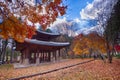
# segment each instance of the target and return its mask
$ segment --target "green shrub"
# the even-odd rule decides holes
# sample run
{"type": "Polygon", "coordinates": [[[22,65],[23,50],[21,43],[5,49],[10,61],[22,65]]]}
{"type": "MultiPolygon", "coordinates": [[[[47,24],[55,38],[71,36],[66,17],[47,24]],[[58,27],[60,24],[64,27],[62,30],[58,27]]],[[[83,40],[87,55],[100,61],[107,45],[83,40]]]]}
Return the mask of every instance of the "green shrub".
{"type": "Polygon", "coordinates": [[[118,57],[116,58],[120,59],[120,54],[118,54],[114,57],[118,57]]]}
{"type": "Polygon", "coordinates": [[[2,64],[4,65],[0,65],[0,70],[3,69],[9,69],[13,68],[13,65],[11,64],[2,64]]]}

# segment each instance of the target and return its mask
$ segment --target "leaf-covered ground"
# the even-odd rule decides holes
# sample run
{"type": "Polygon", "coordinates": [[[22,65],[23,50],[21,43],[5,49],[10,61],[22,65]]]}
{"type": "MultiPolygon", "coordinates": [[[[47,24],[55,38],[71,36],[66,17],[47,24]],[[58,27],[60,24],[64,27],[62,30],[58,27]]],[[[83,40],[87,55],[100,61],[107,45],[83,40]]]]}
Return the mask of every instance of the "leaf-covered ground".
{"type": "Polygon", "coordinates": [[[71,65],[72,64],[77,64],[75,63],[91,60],[89,59],[65,59],[67,60],[63,60],[55,62],[50,62],[42,64],[41,64],[38,66],[33,66],[25,68],[15,69],[14,69],[12,65],[1,65],[0,68],[0,80],[4,80],[17,77],[24,76],[25,76],[38,73],[46,71],[51,70],[62,67],[71,65]]]}
{"type": "MultiPolygon", "coordinates": [[[[38,76],[30,78],[24,79],[25,80],[119,80],[120,78],[120,59],[115,59],[114,57],[112,65],[106,62],[105,64],[102,60],[97,60],[87,63],[76,66],[69,68],[61,70],[51,73],[40,76],[38,76]]],[[[32,74],[45,71],[48,70],[49,70],[63,66],[64,66],[68,65],[73,64],[87,60],[89,59],[71,59],[73,60],[68,60],[60,62],[47,64],[38,66],[30,67],[29,68],[17,69],[6,67],[7,68],[3,67],[0,66],[0,80],[5,80],[10,78],[15,77],[26,75],[32,74]]]]}
{"type": "Polygon", "coordinates": [[[105,64],[102,60],[96,60],[88,63],[82,64],[81,65],[66,69],[55,72],[41,76],[38,76],[33,78],[29,78],[29,80],[33,80],[31,79],[38,80],[120,80],[120,59],[113,59],[113,63],[111,64],[106,62],[105,64]]]}

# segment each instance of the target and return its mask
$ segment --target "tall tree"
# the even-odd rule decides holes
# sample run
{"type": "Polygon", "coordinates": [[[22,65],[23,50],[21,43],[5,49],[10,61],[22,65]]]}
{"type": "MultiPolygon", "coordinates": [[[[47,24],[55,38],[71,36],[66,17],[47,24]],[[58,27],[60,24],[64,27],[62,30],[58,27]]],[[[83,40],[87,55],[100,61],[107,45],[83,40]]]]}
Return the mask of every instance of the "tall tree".
{"type": "Polygon", "coordinates": [[[105,33],[104,31],[106,38],[107,42],[109,45],[107,47],[109,52],[108,56],[110,57],[109,60],[110,64],[112,61],[112,53],[115,53],[114,52],[114,46],[116,42],[115,43],[117,36],[118,38],[118,34],[120,31],[120,26],[119,28],[120,24],[120,8],[119,10],[120,4],[120,0],[118,0],[116,4],[113,9],[113,12],[112,12],[110,17],[107,22],[106,28],[105,29],[105,33]],[[111,54],[110,51],[110,46],[109,48],[110,43],[112,46],[112,52],[111,54]]]}
{"type": "MultiPolygon", "coordinates": [[[[35,25],[37,23],[41,24],[40,25],[43,29],[44,30],[51,24],[55,21],[58,16],[61,16],[65,14],[65,11],[67,7],[62,4],[62,0],[35,0],[35,5],[34,2],[34,0],[30,0],[30,1],[28,0],[0,0],[0,37],[1,37],[7,41],[7,39],[12,38],[16,41],[19,42],[24,42],[25,37],[26,38],[31,38],[34,34],[35,36],[35,30],[36,32],[35,25]],[[30,25],[28,25],[28,22],[32,24],[30,25]],[[32,3],[31,1],[32,1],[33,1],[32,3]]],[[[3,55],[2,59],[3,61],[5,57],[4,57],[6,49],[6,43],[3,51],[0,53],[0,58],[2,54],[3,55]]]]}
{"type": "Polygon", "coordinates": [[[105,30],[108,36],[109,41],[113,44],[115,43],[115,40],[118,36],[119,31],[120,33],[120,26],[119,28],[120,24],[120,13],[119,15],[120,11],[120,8],[119,10],[120,4],[120,0],[118,0],[117,4],[114,6],[113,13],[112,13],[110,18],[109,19],[107,23],[106,30],[105,30]]]}
{"type": "Polygon", "coordinates": [[[52,23],[54,22],[59,15],[60,13],[60,16],[64,15],[65,13],[66,6],[62,5],[61,6],[62,0],[52,0],[54,1],[46,0],[41,0],[43,1],[37,0],[35,5],[33,5],[29,2],[31,1],[19,0],[1,0],[0,3],[0,16],[1,20],[0,29],[1,30],[0,34],[3,38],[8,39],[10,37],[11,37],[20,42],[23,42],[26,37],[31,37],[31,35],[34,35],[34,31],[35,31],[34,27],[31,28],[31,27],[27,25],[27,22],[30,21],[32,25],[32,26],[36,26],[33,24],[38,23],[39,23],[44,30],[52,23]],[[30,33],[29,35],[29,31],[31,31],[30,33]]]}
{"type": "Polygon", "coordinates": [[[94,53],[97,52],[104,53],[102,54],[106,53],[105,46],[105,41],[103,37],[99,36],[97,32],[92,32],[86,35],[82,35],[82,37],[80,33],[80,37],[79,35],[74,41],[74,45],[75,45],[73,49],[73,51],[77,54],[90,54],[94,52],[94,53]]]}
{"type": "MultiPolygon", "coordinates": [[[[119,0],[115,0],[113,1],[112,1],[108,4],[107,5],[103,4],[102,8],[101,13],[98,13],[98,17],[99,15],[98,19],[99,25],[101,27],[99,27],[103,33],[104,38],[105,36],[106,45],[106,49],[109,63],[112,63],[112,59],[111,48],[111,44],[113,47],[114,43],[114,40],[116,32],[115,33],[114,35],[113,30],[114,32],[113,27],[111,27],[109,26],[113,26],[114,22],[113,23],[112,15],[114,12],[114,6],[118,1],[119,3],[119,0]],[[108,28],[109,27],[109,30],[108,28]]],[[[109,2],[107,0],[103,0],[105,2],[109,2]]]]}

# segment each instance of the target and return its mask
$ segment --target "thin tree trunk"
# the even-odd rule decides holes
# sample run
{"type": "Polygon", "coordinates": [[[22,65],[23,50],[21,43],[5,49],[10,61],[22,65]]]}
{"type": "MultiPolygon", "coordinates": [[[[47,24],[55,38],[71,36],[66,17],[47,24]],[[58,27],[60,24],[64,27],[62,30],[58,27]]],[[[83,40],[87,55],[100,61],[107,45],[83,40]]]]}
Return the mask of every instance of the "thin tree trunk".
{"type": "Polygon", "coordinates": [[[2,49],[0,52],[0,62],[2,58],[2,49]]]}
{"type": "Polygon", "coordinates": [[[5,39],[5,44],[2,45],[4,45],[2,53],[3,54],[2,59],[2,63],[4,63],[5,59],[6,48],[7,46],[8,41],[6,40],[5,39]]]}
{"type": "Polygon", "coordinates": [[[0,60],[1,62],[2,50],[2,39],[0,37],[0,60]]]}
{"type": "Polygon", "coordinates": [[[12,43],[11,52],[10,59],[10,63],[14,62],[13,61],[13,45],[12,43]]]}
{"type": "Polygon", "coordinates": [[[107,43],[106,41],[107,50],[107,54],[109,63],[112,63],[112,56],[110,52],[110,49],[108,39],[106,37],[106,39],[107,43]]]}
{"type": "Polygon", "coordinates": [[[3,43],[1,38],[1,44],[0,55],[0,61],[2,61],[2,57],[3,51],[3,43]]]}
{"type": "Polygon", "coordinates": [[[8,62],[8,52],[6,52],[6,62],[8,62]]]}

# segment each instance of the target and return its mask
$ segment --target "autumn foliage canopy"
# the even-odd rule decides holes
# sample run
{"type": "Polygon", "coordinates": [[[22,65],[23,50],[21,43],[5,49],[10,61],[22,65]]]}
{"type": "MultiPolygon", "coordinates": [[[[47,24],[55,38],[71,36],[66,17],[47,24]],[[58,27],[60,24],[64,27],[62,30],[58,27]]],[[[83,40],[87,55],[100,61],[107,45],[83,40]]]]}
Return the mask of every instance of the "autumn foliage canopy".
{"type": "Polygon", "coordinates": [[[1,0],[0,3],[0,21],[1,19],[0,26],[0,36],[5,39],[12,38],[19,42],[24,42],[25,37],[26,38],[31,38],[34,34],[35,36],[35,23],[39,23],[43,29],[44,30],[51,24],[55,21],[58,16],[61,16],[65,14],[66,6],[62,5],[61,6],[62,0],[56,0],[52,1],[46,0],[42,0],[41,3],[37,3],[34,5],[29,4],[27,1],[28,0],[17,0],[14,2],[11,0],[1,0]],[[29,21],[34,25],[30,26],[28,25],[27,21],[29,21]]]}
{"type": "Polygon", "coordinates": [[[77,36],[74,40],[73,45],[74,43],[74,47],[73,50],[75,54],[88,54],[92,52],[95,52],[106,53],[105,41],[103,37],[99,36],[96,32],[91,33],[86,35],[81,34],[77,36]]]}

